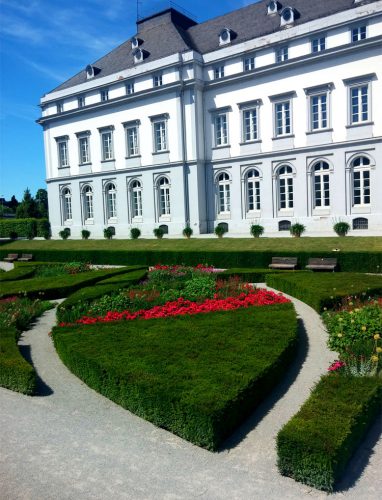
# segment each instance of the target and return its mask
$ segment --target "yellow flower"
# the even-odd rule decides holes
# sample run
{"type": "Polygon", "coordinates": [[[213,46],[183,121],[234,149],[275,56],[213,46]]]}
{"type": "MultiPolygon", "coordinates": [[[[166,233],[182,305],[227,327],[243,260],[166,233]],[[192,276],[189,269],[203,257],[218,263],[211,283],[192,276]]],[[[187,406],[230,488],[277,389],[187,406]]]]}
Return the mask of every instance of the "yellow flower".
{"type": "Polygon", "coordinates": [[[377,340],[381,339],[380,338],[380,333],[379,335],[378,333],[374,335],[374,339],[377,340]]]}
{"type": "Polygon", "coordinates": [[[338,333],[337,336],[337,337],[341,338],[343,336],[342,333],[338,333]]]}
{"type": "Polygon", "coordinates": [[[374,362],[378,362],[378,358],[379,360],[378,356],[374,355],[371,357],[371,361],[374,362]]]}
{"type": "Polygon", "coordinates": [[[354,323],[354,319],[351,319],[351,323],[354,323]]]}
{"type": "Polygon", "coordinates": [[[349,302],[349,306],[353,306],[353,302],[349,302]]]}
{"type": "Polygon", "coordinates": [[[338,321],[342,322],[344,320],[342,319],[344,318],[340,317],[339,316],[338,321]]]}
{"type": "Polygon", "coordinates": [[[382,353],[382,347],[377,347],[376,350],[377,353],[382,353]]]}
{"type": "Polygon", "coordinates": [[[359,312],[360,309],[359,308],[355,308],[354,310],[355,312],[359,312]]]}
{"type": "Polygon", "coordinates": [[[362,326],[361,329],[362,331],[366,331],[367,327],[366,329],[366,326],[362,326]]]}

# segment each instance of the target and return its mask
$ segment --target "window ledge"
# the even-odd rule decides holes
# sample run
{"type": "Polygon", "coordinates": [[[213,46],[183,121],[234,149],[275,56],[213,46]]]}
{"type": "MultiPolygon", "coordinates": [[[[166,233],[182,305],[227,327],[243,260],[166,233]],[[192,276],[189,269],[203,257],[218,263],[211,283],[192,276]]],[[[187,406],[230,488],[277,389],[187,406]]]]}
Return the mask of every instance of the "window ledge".
{"type": "Polygon", "coordinates": [[[101,163],[103,163],[114,162],[115,160],[115,158],[110,158],[112,159],[102,160],[101,159],[101,163]]]}
{"type": "Polygon", "coordinates": [[[70,168],[70,165],[67,165],[63,166],[58,166],[58,169],[66,169],[70,168]]]}
{"type": "Polygon", "coordinates": [[[166,154],[170,153],[170,150],[164,150],[160,151],[152,152],[152,155],[158,155],[168,153],[166,154]]]}
{"type": "Polygon", "coordinates": [[[346,129],[349,129],[358,127],[374,125],[374,122],[372,121],[367,121],[363,122],[355,123],[348,125],[346,125],[346,129]]]}
{"type": "Polygon", "coordinates": [[[230,220],[231,218],[231,213],[229,212],[222,212],[218,214],[217,215],[217,220],[230,220]]]}
{"type": "Polygon", "coordinates": [[[159,222],[170,222],[171,220],[171,215],[163,215],[159,216],[159,222]]]}
{"type": "Polygon", "coordinates": [[[72,219],[68,219],[64,221],[64,225],[71,225],[73,224],[73,220],[72,219]]]}
{"type": "Polygon", "coordinates": [[[319,129],[308,131],[307,130],[306,135],[309,135],[322,133],[329,132],[333,132],[333,128],[321,128],[323,129],[319,129]]]}
{"type": "Polygon", "coordinates": [[[260,139],[257,139],[253,140],[241,142],[238,144],[241,146],[249,144],[257,144],[262,142],[262,140],[260,139]]]}
{"type": "Polygon", "coordinates": [[[229,148],[232,146],[229,144],[223,144],[225,145],[214,146],[210,149],[215,150],[227,148],[229,148]]]}
{"type": "Polygon", "coordinates": [[[94,220],[92,219],[86,219],[84,222],[85,225],[94,225],[94,220]]]}
{"type": "Polygon", "coordinates": [[[87,166],[92,165],[92,162],[87,162],[85,163],[79,163],[79,167],[83,166],[87,166]]]}
{"type": "Polygon", "coordinates": [[[286,134],[288,135],[283,135],[272,137],[272,141],[278,140],[291,138],[295,138],[295,135],[293,134],[286,134]]]}
{"type": "Polygon", "coordinates": [[[139,154],[135,155],[125,156],[126,161],[127,160],[137,158],[141,158],[141,154],[139,154]]]}
{"type": "Polygon", "coordinates": [[[143,222],[143,217],[133,217],[132,220],[133,223],[136,223],[143,222]]]}

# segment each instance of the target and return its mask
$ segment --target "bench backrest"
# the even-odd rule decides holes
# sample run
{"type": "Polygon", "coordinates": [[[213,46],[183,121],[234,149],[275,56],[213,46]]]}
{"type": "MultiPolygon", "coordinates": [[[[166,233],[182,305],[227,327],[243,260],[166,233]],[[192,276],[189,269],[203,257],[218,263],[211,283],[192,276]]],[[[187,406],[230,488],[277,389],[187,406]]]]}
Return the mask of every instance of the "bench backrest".
{"type": "Polygon", "coordinates": [[[22,254],[22,258],[30,258],[31,259],[33,257],[32,254],[22,254]]]}
{"type": "Polygon", "coordinates": [[[9,253],[7,257],[10,258],[17,258],[18,256],[18,254],[9,253]]]}
{"type": "Polygon", "coordinates": [[[337,264],[337,259],[335,258],[310,258],[308,262],[308,265],[313,265],[317,266],[322,265],[332,265],[336,266],[337,264]]]}
{"type": "Polygon", "coordinates": [[[296,265],[298,260],[297,257],[272,257],[272,264],[285,264],[296,265]]]}

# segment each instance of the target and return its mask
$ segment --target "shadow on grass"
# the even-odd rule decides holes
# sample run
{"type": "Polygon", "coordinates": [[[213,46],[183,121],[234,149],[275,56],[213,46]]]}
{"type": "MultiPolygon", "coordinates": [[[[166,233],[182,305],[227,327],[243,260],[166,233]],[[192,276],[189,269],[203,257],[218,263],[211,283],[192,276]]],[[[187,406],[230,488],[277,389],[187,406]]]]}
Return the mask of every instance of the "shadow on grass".
{"type": "MultiPolygon", "coordinates": [[[[33,396],[41,396],[43,397],[52,395],[54,391],[43,381],[35,369],[36,373],[36,390],[33,396]]],[[[19,344],[18,346],[21,354],[28,363],[34,367],[31,354],[31,348],[29,345],[25,345],[19,344]]]]}
{"type": "Polygon", "coordinates": [[[296,356],[280,382],[275,386],[270,395],[263,400],[249,417],[245,420],[243,424],[231,434],[219,449],[218,452],[226,451],[234,448],[245,438],[247,434],[255,428],[267,414],[271,411],[274,406],[284,395],[289,389],[297,377],[307,356],[309,344],[305,327],[303,321],[299,317],[298,322],[298,344],[296,356]]]}

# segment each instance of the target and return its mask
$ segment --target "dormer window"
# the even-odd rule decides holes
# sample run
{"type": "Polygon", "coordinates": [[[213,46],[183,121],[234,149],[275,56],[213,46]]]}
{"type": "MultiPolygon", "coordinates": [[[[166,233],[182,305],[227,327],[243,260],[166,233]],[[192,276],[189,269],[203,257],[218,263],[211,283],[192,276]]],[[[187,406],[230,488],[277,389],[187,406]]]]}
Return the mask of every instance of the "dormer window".
{"type": "Polygon", "coordinates": [[[86,75],[87,79],[91,79],[92,78],[101,71],[100,70],[100,69],[92,65],[88,65],[86,68],[86,75]]]}
{"type": "Polygon", "coordinates": [[[134,62],[136,64],[143,62],[144,60],[149,54],[148,52],[139,48],[133,52],[134,62]]]}
{"type": "Polygon", "coordinates": [[[136,49],[141,45],[142,41],[142,40],[136,37],[133,37],[131,40],[131,45],[132,49],[136,49]]]}
{"type": "Polygon", "coordinates": [[[296,13],[294,9],[290,7],[285,7],[281,12],[281,22],[280,26],[282,27],[285,26],[289,26],[294,24],[296,16],[296,13]]]}
{"type": "Polygon", "coordinates": [[[268,3],[267,8],[267,14],[270,15],[274,15],[278,13],[281,8],[281,4],[277,1],[272,1],[268,3]]]}
{"type": "Polygon", "coordinates": [[[220,32],[219,37],[219,43],[220,45],[224,45],[230,43],[231,41],[232,32],[230,29],[226,28],[225,28],[220,32]]]}

